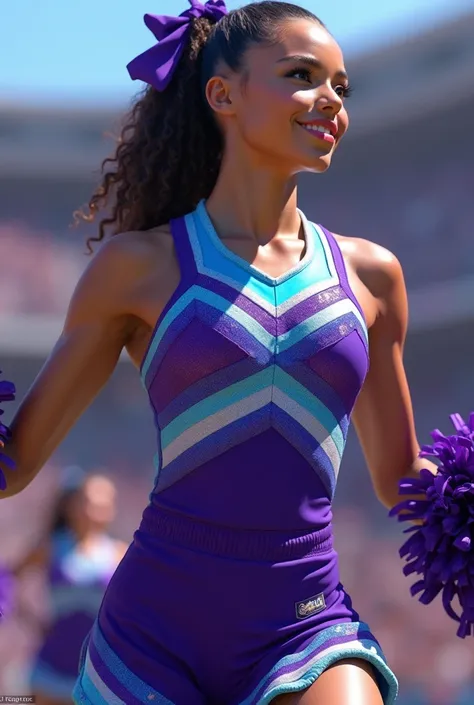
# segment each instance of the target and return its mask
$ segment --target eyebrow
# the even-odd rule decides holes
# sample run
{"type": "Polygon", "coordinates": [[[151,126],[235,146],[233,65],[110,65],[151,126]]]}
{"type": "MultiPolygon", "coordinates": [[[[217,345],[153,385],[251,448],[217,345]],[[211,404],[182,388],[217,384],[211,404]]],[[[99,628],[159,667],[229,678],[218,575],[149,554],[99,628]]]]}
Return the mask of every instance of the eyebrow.
{"type": "MultiPolygon", "coordinates": [[[[290,62],[297,61],[313,68],[319,69],[324,68],[321,62],[312,56],[306,55],[293,55],[280,58],[277,63],[290,62]]],[[[348,75],[345,71],[341,70],[336,72],[336,76],[344,79],[348,79],[348,75]]]]}

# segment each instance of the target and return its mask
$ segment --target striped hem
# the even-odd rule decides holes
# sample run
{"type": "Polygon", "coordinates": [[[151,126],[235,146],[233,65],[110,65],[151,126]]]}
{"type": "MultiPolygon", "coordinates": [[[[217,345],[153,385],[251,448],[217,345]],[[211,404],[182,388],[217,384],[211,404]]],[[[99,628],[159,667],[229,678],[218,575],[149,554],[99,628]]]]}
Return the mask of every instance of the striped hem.
{"type": "Polygon", "coordinates": [[[72,694],[72,699],[75,705],[139,705],[143,703],[157,705],[174,705],[171,701],[150,686],[131,671],[119,658],[111,648],[105,639],[97,622],[93,627],[87,643],[81,656],[80,673],[72,694]]]}
{"type": "Polygon", "coordinates": [[[347,659],[359,659],[369,662],[375,669],[378,685],[385,705],[394,705],[398,694],[398,683],[396,677],[388,666],[378,643],[370,632],[367,624],[354,622],[329,627],[316,636],[304,650],[281,659],[262,680],[249,697],[239,703],[239,705],[267,705],[280,695],[302,691],[310,687],[324,671],[339,661],[347,659]]]}
{"type": "MultiPolygon", "coordinates": [[[[302,691],[310,687],[327,668],[344,659],[362,659],[374,667],[378,685],[385,705],[394,705],[398,694],[398,682],[385,660],[382,650],[365,623],[354,622],[336,625],[323,630],[303,650],[281,658],[245,700],[238,705],[267,705],[280,695],[302,691]]],[[[151,702],[155,705],[174,705],[166,697],[154,690],[127,668],[107,644],[96,622],[87,653],[83,656],[80,675],[73,690],[72,698],[75,705],[138,705],[151,702]]]]}

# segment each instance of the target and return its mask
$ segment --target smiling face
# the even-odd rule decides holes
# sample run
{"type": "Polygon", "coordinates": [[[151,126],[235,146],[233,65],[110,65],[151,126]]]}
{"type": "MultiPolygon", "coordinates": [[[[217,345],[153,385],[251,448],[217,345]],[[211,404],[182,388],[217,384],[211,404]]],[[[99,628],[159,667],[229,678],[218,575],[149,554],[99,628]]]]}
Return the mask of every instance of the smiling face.
{"type": "Polygon", "coordinates": [[[210,104],[216,112],[225,136],[240,140],[240,148],[249,150],[258,162],[292,175],[302,171],[323,172],[329,167],[333,154],[348,126],[348,118],[344,103],[349,91],[349,85],[340,48],[327,30],[316,22],[304,19],[290,19],[279,24],[276,42],[269,45],[253,45],[245,52],[243,73],[222,79],[211,79],[207,93],[210,104]]]}

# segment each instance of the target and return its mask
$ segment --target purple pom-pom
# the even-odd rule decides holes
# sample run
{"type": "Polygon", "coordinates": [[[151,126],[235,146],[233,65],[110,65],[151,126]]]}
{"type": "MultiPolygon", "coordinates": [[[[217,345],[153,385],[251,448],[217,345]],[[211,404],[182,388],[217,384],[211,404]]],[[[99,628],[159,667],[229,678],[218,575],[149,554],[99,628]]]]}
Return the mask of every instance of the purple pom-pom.
{"type": "Polygon", "coordinates": [[[15,579],[11,572],[7,570],[4,566],[0,564],[0,620],[10,615],[13,609],[15,593],[15,579]]]}
{"type": "Polygon", "coordinates": [[[474,411],[466,423],[458,413],[450,417],[455,430],[454,435],[446,436],[436,429],[431,434],[434,444],[422,446],[420,457],[435,457],[439,464],[436,475],[424,468],[417,479],[404,478],[400,483],[399,492],[413,498],[401,502],[391,510],[390,516],[397,516],[399,521],[422,521],[421,525],[412,526],[403,532],[411,534],[400,550],[400,556],[406,560],[404,575],[416,574],[422,577],[411,588],[412,596],[419,595],[419,599],[424,605],[429,603],[442,592],[442,603],[448,615],[459,623],[457,635],[462,638],[473,634],[474,620],[474,411]],[[462,612],[458,615],[451,604],[456,596],[462,612]]]}
{"type": "MultiPolygon", "coordinates": [[[[0,462],[11,469],[14,469],[14,463],[6,454],[2,452],[6,444],[11,438],[10,429],[0,422],[0,462]]],[[[0,380],[0,403],[15,400],[15,387],[13,383],[5,380],[0,380]]],[[[6,490],[6,478],[0,467],[0,490],[6,490]]],[[[0,416],[5,412],[0,408],[0,416]]]]}

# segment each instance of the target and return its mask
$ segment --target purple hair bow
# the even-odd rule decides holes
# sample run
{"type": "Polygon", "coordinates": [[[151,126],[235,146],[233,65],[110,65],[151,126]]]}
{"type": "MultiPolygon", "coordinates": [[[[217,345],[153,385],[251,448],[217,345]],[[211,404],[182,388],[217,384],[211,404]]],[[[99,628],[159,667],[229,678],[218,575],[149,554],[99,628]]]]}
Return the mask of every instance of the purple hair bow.
{"type": "Polygon", "coordinates": [[[224,0],[209,0],[203,5],[197,0],[190,0],[191,7],[182,13],[179,17],[145,14],[144,21],[148,29],[152,31],[159,43],[138,56],[127,65],[128,72],[133,80],[140,80],[149,84],[159,91],[165,90],[172,77],[187,40],[187,36],[193,19],[206,17],[217,22],[228,13],[224,0]]]}

